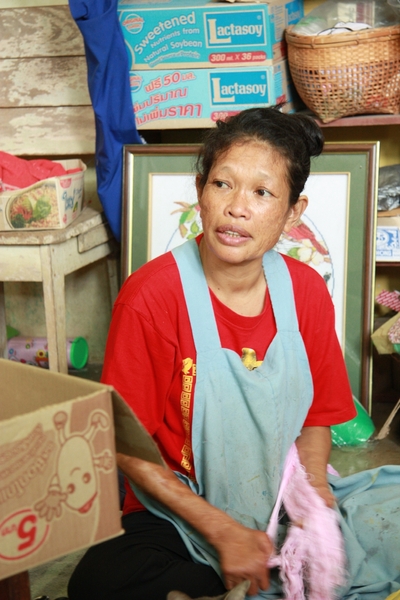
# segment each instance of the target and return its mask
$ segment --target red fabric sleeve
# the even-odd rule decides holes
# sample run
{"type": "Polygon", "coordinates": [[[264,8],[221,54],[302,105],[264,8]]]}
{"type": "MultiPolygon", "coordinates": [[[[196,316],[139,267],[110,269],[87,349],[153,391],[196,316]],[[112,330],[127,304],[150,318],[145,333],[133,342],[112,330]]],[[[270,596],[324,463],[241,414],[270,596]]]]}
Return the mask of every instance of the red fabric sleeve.
{"type": "Polygon", "coordinates": [[[355,417],[356,413],[342,350],[336,335],[334,307],[326,285],[322,277],[313,269],[294,259],[284,256],[285,261],[288,266],[292,279],[299,325],[305,345],[309,361],[314,387],[314,398],[307,417],[304,426],[329,426],[345,422],[355,417]]]}

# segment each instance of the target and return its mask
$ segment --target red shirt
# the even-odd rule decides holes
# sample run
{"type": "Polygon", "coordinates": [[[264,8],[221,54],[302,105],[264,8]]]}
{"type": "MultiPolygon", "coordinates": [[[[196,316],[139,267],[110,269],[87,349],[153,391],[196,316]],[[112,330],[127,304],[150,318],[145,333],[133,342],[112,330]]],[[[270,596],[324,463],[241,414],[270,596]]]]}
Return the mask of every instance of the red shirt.
{"type": "MultiPolygon", "coordinates": [[[[147,263],[130,276],[124,284],[115,304],[106,349],[102,378],[103,382],[111,385],[119,392],[154,439],[167,464],[174,470],[195,477],[191,448],[191,427],[196,376],[196,354],[192,333],[177,266],[170,252],[147,263]]],[[[309,362],[314,388],[313,402],[305,421],[304,426],[328,426],[344,422],[355,417],[356,413],[343,357],[334,326],[334,307],[323,278],[309,266],[283,255],[291,276],[300,331],[303,338],[309,362]]],[[[246,317],[237,314],[224,305],[210,292],[222,347],[233,350],[254,366],[264,358],[266,351],[277,331],[269,295],[267,291],[263,313],[254,317],[246,317]]],[[[124,513],[144,509],[128,486],[124,513]]]]}

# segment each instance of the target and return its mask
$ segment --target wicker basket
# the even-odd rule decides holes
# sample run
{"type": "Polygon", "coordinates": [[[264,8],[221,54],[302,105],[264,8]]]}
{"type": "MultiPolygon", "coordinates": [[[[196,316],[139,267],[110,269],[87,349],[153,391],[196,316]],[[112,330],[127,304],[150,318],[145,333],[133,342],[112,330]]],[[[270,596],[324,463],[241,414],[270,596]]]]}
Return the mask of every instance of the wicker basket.
{"type": "Polygon", "coordinates": [[[327,123],[344,116],[373,113],[400,113],[400,25],[363,30],[357,32],[318,36],[306,36],[293,33],[293,26],[287,27],[286,36],[288,48],[288,61],[292,78],[298,93],[306,106],[314,112],[323,122],[327,123]]]}

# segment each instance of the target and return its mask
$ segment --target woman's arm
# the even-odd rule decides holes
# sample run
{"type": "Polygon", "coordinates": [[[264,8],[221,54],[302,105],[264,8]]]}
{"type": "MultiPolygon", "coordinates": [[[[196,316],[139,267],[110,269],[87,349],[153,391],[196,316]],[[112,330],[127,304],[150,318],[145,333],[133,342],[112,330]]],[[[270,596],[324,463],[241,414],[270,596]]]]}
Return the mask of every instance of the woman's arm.
{"type": "Polygon", "coordinates": [[[306,471],[310,476],[310,482],[329,507],[333,507],[335,502],[335,498],[330,489],[327,480],[327,466],[329,459],[331,448],[331,434],[330,427],[314,426],[309,426],[302,429],[301,433],[296,442],[300,460],[306,471]]]}
{"type": "Polygon", "coordinates": [[[269,584],[269,574],[267,566],[267,562],[272,552],[272,545],[267,535],[263,532],[247,528],[236,522],[222,511],[216,508],[192,492],[185,484],[180,481],[170,469],[118,453],[117,458],[118,465],[125,475],[147,494],[167,507],[174,513],[186,521],[205,537],[208,542],[215,547],[218,553],[226,587],[230,589],[240,582],[247,579],[252,582],[248,594],[255,595],[259,589],[266,590],[269,584]]]}

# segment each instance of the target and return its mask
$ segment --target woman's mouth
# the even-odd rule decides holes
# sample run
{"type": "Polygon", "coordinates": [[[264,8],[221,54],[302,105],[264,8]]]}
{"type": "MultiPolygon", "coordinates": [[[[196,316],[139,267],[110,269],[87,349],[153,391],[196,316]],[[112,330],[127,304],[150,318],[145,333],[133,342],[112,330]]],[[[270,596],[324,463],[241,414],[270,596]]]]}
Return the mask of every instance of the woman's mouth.
{"type": "Polygon", "coordinates": [[[238,227],[226,226],[222,226],[217,228],[217,236],[225,243],[238,243],[247,240],[251,237],[247,231],[243,229],[238,227]]]}

